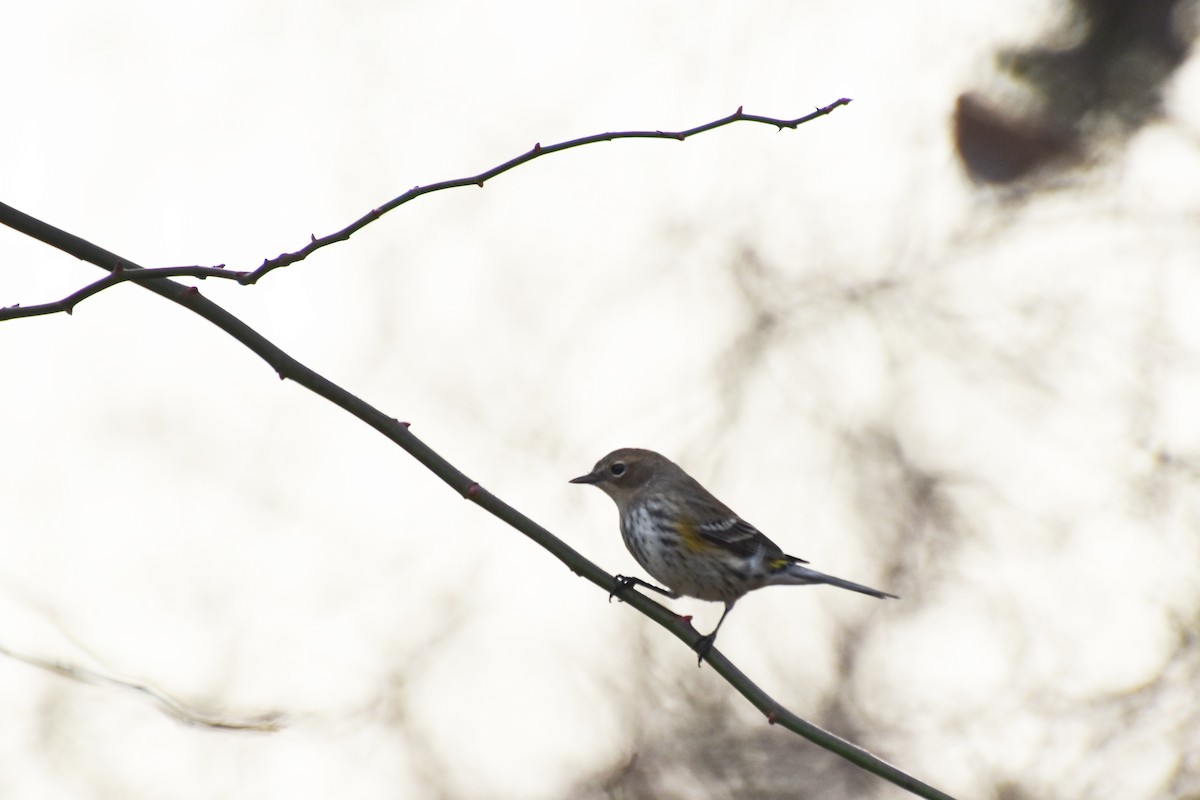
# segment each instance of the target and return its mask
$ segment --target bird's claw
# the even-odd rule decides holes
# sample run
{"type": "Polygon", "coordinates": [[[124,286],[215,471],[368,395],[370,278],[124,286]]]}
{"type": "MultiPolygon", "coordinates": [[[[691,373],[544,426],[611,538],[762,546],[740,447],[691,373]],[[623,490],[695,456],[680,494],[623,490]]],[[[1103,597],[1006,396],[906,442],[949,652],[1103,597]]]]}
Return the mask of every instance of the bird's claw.
{"type": "Polygon", "coordinates": [[[614,582],[609,594],[609,603],[616,595],[618,600],[622,600],[618,595],[623,592],[635,583],[634,579],[623,575],[616,575],[614,582]]]}
{"type": "Polygon", "coordinates": [[[715,641],[715,632],[699,638],[692,646],[693,650],[698,654],[698,667],[702,666],[703,660],[712,648],[715,641]]]}

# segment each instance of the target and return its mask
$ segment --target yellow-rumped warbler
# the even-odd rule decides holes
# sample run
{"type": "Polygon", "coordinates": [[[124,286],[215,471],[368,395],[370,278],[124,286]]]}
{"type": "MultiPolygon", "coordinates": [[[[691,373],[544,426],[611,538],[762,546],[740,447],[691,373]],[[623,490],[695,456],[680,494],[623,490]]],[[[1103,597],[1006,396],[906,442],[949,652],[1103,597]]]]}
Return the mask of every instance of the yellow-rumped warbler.
{"type": "Polygon", "coordinates": [[[737,600],[750,591],[772,585],[828,584],[880,598],[897,598],[893,595],[807,568],[803,559],[785,554],[779,546],[728,508],[675,463],[653,451],[628,448],[616,450],[602,458],[590,473],[573,479],[570,483],[593,484],[610,496],[618,507],[623,542],[640,565],[667,590],[636,578],[618,575],[615,591],[636,584],[673,598],[685,595],[708,601],[724,602],[725,609],[715,629],[693,645],[701,658],[714,644],[719,628],[737,600]]]}

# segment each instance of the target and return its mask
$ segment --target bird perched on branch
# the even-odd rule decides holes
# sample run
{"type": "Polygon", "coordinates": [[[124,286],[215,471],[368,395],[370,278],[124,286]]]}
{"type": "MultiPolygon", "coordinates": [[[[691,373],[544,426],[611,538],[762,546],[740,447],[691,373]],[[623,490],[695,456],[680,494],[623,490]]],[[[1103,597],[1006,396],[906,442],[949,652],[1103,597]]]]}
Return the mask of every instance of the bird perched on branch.
{"type": "Polygon", "coordinates": [[[725,609],[715,629],[692,645],[702,659],[712,647],[720,627],[738,599],[753,590],[772,585],[827,584],[879,598],[897,598],[891,594],[810,569],[804,560],[787,554],[760,531],[732,511],[671,460],[650,450],[628,448],[615,450],[602,458],[588,474],[572,479],[571,483],[595,485],[611,497],[618,508],[623,541],[636,560],[653,578],[666,585],[665,589],[637,578],[618,575],[614,593],[636,584],[675,599],[682,595],[724,603],[725,609]]]}

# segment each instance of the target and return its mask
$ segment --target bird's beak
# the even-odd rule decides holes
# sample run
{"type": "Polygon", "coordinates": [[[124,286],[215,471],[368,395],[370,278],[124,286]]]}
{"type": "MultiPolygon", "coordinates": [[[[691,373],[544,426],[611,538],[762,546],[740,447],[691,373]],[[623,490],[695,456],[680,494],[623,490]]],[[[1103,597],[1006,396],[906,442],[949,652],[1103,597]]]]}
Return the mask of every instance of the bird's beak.
{"type": "Polygon", "coordinates": [[[602,478],[602,473],[598,472],[593,472],[572,479],[568,482],[575,484],[597,484],[602,478]]]}

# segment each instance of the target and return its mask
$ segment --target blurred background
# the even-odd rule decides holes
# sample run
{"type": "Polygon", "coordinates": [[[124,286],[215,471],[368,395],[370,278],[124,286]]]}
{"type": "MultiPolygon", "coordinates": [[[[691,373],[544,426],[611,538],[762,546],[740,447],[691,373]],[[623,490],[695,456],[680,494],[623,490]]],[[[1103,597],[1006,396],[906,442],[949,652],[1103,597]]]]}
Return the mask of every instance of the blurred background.
{"type": "MultiPolygon", "coordinates": [[[[780,544],[818,569],[902,595],[888,604],[823,587],[772,589],[746,597],[721,633],[721,650],[783,704],[959,798],[1197,798],[1200,794],[1200,80],[1197,3],[1183,0],[987,0],[983,2],[611,2],[584,10],[559,3],[82,3],[13,6],[0,30],[5,115],[0,200],[146,266],[197,264],[248,268],[335,230],[413,186],[476,173],[541,144],[612,130],[689,128],[735,110],[793,119],[846,95],[855,102],[793,132],[740,123],[686,141],[614,141],[540,159],[485,185],[427,196],[251,288],[207,280],[200,289],[309,366],[398,419],[459,467],[611,572],[636,573],[607,497],[566,482],[616,446],[663,451],[780,544]]],[[[363,423],[289,382],[208,323],[128,283],[60,315],[0,323],[0,647],[149,685],[204,714],[235,721],[282,714],[278,733],[223,732],[179,723],[138,693],[80,683],[9,657],[0,660],[0,798],[900,798],[908,795],[766,722],[680,643],[454,493],[363,423]]],[[[4,228],[0,233],[0,306],[54,301],[100,276],[100,271],[4,228]]],[[[721,606],[683,598],[669,605],[708,631],[721,606]]]]}

